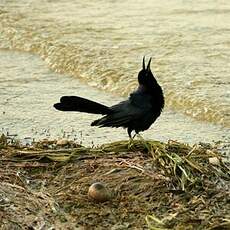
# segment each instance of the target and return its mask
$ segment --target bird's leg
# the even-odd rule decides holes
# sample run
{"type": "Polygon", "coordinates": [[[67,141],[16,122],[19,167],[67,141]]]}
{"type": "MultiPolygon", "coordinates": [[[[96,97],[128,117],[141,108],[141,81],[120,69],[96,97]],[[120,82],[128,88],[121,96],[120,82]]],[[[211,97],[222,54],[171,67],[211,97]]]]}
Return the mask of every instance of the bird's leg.
{"type": "MultiPolygon", "coordinates": [[[[141,137],[142,138],[140,134],[137,132],[135,132],[135,133],[132,137],[130,132],[130,137],[129,141],[130,147],[133,142],[135,137],[138,136],[136,137],[141,137]]],[[[131,130],[131,132],[132,132],[132,131],[131,130]]]]}
{"type": "Polygon", "coordinates": [[[135,133],[132,138],[134,139],[134,138],[139,134],[135,133]]]}
{"type": "Polygon", "coordinates": [[[127,131],[128,131],[129,138],[132,139],[133,139],[137,136],[139,136],[139,133],[135,131],[135,134],[132,136],[131,134],[133,130],[132,129],[128,127],[127,131]]]}
{"type": "Polygon", "coordinates": [[[132,130],[129,126],[127,130],[128,132],[129,137],[128,148],[130,148],[132,146],[133,140],[135,136],[135,134],[132,138],[131,132],[132,134],[132,130]]]}
{"type": "Polygon", "coordinates": [[[132,134],[131,136],[132,130],[129,126],[127,130],[130,140],[131,138],[132,140],[132,134]]]}

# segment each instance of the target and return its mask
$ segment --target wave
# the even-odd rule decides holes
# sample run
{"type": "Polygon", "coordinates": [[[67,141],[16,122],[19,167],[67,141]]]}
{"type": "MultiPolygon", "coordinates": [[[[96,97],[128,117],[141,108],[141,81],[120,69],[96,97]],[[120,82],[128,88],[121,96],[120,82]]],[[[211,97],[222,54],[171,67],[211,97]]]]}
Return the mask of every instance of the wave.
{"type": "MultiPolygon", "coordinates": [[[[227,54],[216,50],[211,53],[206,50],[202,50],[202,45],[199,40],[194,39],[192,50],[197,52],[197,56],[205,53],[206,56],[211,55],[209,63],[197,59],[194,55],[190,54],[185,57],[186,51],[185,46],[187,41],[181,38],[180,34],[165,33],[160,36],[156,37],[156,42],[153,48],[151,44],[139,45],[128,45],[122,39],[121,32],[108,27],[106,29],[96,30],[89,26],[81,25],[76,29],[72,24],[61,25],[52,20],[44,20],[41,18],[36,18],[32,20],[25,14],[12,12],[5,10],[0,10],[0,48],[24,51],[33,53],[39,55],[48,65],[53,70],[57,72],[71,75],[78,78],[86,83],[106,91],[125,96],[137,86],[136,76],[141,66],[141,60],[147,49],[149,55],[154,54],[154,50],[158,49],[160,54],[154,56],[153,68],[157,74],[157,79],[163,87],[166,98],[166,105],[170,108],[179,111],[197,119],[210,122],[221,125],[226,127],[230,127],[229,94],[227,87],[229,83],[227,80],[226,70],[227,54]],[[220,68],[224,74],[223,78],[214,78],[212,70],[212,63],[217,63],[215,68],[220,68]],[[111,37],[111,41],[104,41],[103,46],[100,43],[102,35],[106,37],[107,33],[111,37]],[[183,46],[183,52],[179,50],[183,46]]],[[[137,43],[139,38],[135,38],[137,43]]]]}

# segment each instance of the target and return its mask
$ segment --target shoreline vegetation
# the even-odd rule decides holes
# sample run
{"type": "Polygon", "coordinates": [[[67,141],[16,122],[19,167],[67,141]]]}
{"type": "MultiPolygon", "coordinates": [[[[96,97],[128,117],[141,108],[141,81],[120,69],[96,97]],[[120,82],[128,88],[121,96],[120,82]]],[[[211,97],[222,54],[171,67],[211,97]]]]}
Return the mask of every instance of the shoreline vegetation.
{"type": "Polygon", "coordinates": [[[218,144],[196,144],[192,146],[171,140],[165,143],[159,141],[138,139],[131,141],[120,141],[102,145],[98,147],[85,147],[75,142],[67,140],[43,140],[27,145],[23,145],[18,141],[1,134],[0,139],[0,155],[1,159],[0,178],[0,229],[124,229],[155,229],[159,230],[172,229],[230,229],[230,195],[230,184],[229,161],[225,160],[226,156],[219,151],[218,144]],[[96,181],[104,184],[109,194],[109,198],[104,202],[97,202],[88,196],[88,189],[96,181]]]}

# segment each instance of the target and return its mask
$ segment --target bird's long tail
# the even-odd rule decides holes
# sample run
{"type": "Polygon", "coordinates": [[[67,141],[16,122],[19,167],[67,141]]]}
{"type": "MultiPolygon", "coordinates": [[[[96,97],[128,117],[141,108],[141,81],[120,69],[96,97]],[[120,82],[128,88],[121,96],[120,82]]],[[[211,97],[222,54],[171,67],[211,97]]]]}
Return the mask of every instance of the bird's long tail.
{"type": "Polygon", "coordinates": [[[54,106],[57,110],[66,111],[76,111],[89,113],[98,114],[109,114],[110,112],[110,111],[109,107],[106,106],[96,102],[83,98],[76,96],[64,96],[60,98],[60,103],[58,103],[54,104],[54,106]]]}

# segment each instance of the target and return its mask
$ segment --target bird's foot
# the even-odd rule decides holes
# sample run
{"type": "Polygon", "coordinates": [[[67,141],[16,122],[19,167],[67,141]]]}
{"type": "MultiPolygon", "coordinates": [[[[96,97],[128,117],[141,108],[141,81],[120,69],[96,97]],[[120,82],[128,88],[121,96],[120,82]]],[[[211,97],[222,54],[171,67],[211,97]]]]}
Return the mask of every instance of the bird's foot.
{"type": "Polygon", "coordinates": [[[151,153],[151,145],[149,145],[147,140],[145,140],[138,132],[137,136],[142,145],[145,146],[149,153],[150,151],[151,153]]]}
{"type": "Polygon", "coordinates": [[[137,135],[138,138],[139,135],[140,134],[136,133],[132,136],[130,135],[128,146],[129,150],[135,143],[134,139],[137,135]]]}
{"type": "Polygon", "coordinates": [[[133,137],[130,137],[128,143],[128,148],[129,150],[132,146],[134,142],[134,141],[133,137]]]}
{"type": "Polygon", "coordinates": [[[137,138],[141,140],[142,142],[144,140],[142,136],[138,133],[136,133],[132,136],[130,135],[128,146],[128,148],[131,148],[134,143],[134,139],[137,135],[137,138]]]}
{"type": "Polygon", "coordinates": [[[142,135],[138,133],[136,134],[135,134],[139,140],[143,141],[145,139],[141,136],[142,135]]]}

